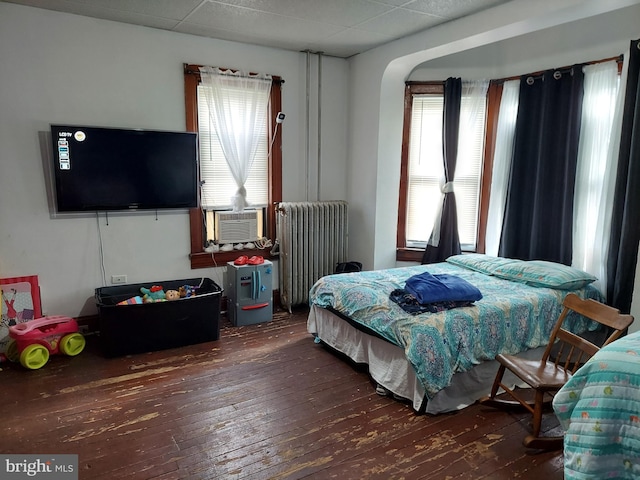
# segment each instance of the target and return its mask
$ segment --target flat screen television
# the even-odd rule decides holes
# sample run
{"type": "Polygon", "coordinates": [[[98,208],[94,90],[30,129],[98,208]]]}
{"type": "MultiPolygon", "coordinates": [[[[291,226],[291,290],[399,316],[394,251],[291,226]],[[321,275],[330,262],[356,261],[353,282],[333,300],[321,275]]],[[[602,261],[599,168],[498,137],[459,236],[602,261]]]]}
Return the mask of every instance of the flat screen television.
{"type": "Polygon", "coordinates": [[[179,209],[196,207],[198,195],[198,150],[196,133],[62,125],[50,125],[53,149],[55,195],[57,212],[77,212],[98,211],[179,209]]]}

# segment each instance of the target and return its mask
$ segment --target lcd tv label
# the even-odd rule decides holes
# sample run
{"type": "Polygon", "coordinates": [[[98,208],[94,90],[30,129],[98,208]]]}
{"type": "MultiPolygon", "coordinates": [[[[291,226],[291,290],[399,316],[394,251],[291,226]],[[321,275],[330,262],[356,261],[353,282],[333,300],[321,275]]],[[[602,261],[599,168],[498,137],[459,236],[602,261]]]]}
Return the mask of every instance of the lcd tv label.
{"type": "Polygon", "coordinates": [[[69,146],[68,142],[66,138],[59,138],[57,144],[58,148],[58,152],[59,166],[60,170],[70,170],[70,163],[69,146]]]}

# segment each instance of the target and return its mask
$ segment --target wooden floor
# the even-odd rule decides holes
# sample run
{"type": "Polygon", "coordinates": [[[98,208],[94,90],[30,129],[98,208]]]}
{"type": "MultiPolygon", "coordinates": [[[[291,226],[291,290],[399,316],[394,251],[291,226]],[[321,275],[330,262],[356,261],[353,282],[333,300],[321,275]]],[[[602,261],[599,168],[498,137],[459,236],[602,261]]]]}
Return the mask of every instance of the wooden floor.
{"type": "Polygon", "coordinates": [[[562,478],[562,452],[542,453],[525,449],[520,443],[527,430],[527,415],[505,413],[476,405],[456,413],[435,416],[416,415],[408,405],[376,394],[367,374],[315,342],[306,331],[306,311],[275,314],[273,322],[240,328],[223,325],[219,341],[159,352],[112,359],[103,358],[96,347],[97,337],[88,336],[88,348],[76,358],[54,357],[40,370],[30,372],[15,364],[1,364],[0,404],[3,412],[0,453],[79,454],[79,479],[300,479],[503,479],[524,478],[552,480],[562,478]]]}

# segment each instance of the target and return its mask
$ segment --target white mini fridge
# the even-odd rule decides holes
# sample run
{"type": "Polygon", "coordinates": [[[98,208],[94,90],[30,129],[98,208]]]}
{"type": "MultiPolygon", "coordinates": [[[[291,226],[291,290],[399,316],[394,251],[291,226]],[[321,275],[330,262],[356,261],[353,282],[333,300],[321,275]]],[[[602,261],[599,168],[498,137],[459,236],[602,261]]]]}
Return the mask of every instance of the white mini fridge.
{"type": "Polygon", "coordinates": [[[227,262],[227,283],[226,290],[228,303],[227,308],[227,314],[229,319],[234,326],[250,325],[269,321],[272,319],[273,275],[273,263],[265,259],[264,264],[254,265],[236,265],[232,262],[227,262]]]}

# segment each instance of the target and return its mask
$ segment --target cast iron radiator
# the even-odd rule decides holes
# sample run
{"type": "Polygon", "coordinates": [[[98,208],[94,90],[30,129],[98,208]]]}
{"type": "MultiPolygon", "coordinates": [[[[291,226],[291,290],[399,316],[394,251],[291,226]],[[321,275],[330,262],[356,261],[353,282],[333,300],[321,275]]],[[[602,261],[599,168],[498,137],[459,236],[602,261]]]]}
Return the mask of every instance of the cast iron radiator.
{"type": "Polygon", "coordinates": [[[346,261],[347,253],[348,223],[348,204],[344,201],[324,201],[322,202],[280,202],[276,208],[277,213],[276,232],[280,250],[279,263],[279,289],[282,306],[291,311],[292,306],[307,303],[309,290],[318,279],[334,272],[337,264],[346,261]]]}

